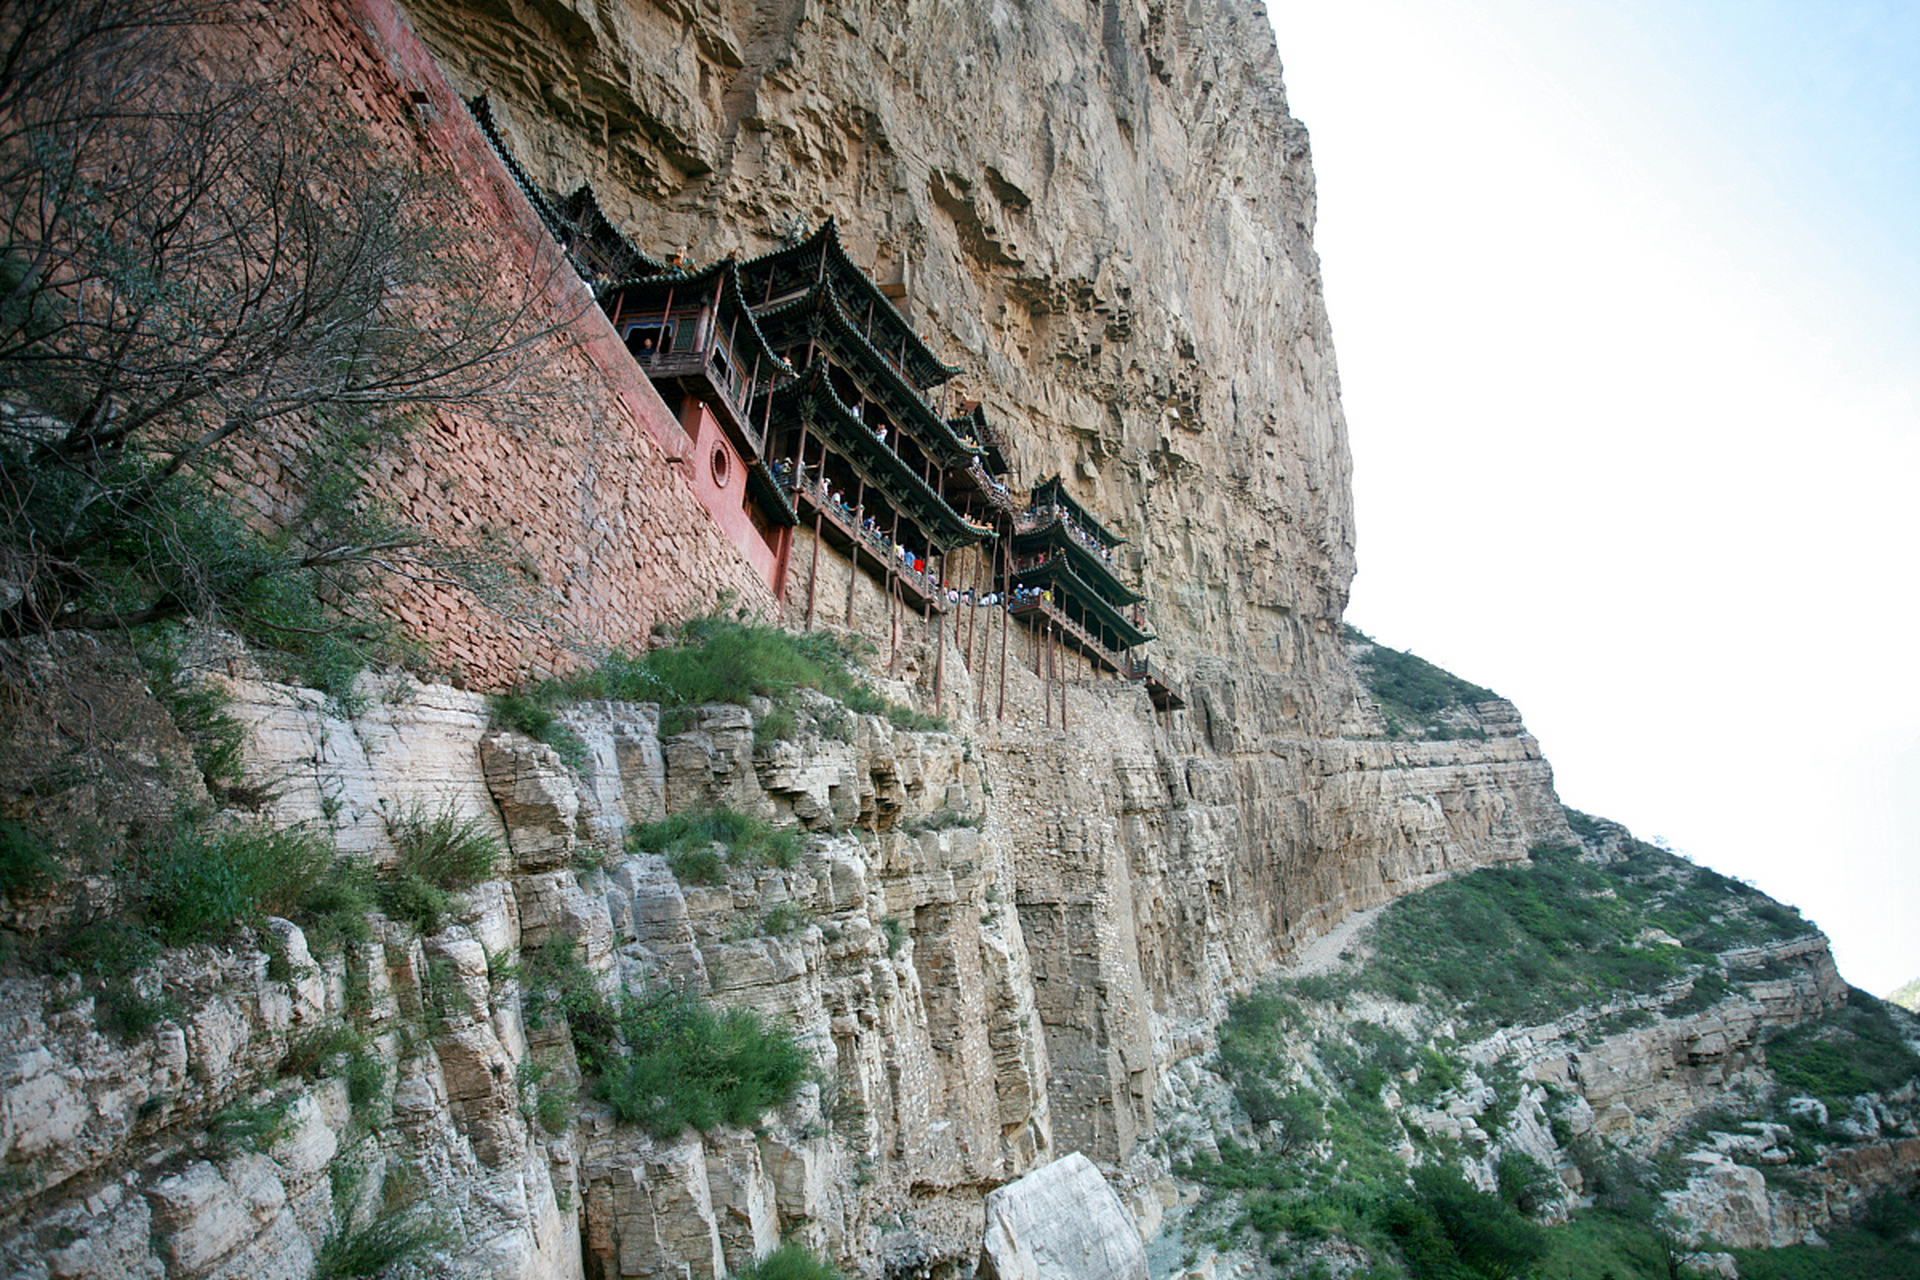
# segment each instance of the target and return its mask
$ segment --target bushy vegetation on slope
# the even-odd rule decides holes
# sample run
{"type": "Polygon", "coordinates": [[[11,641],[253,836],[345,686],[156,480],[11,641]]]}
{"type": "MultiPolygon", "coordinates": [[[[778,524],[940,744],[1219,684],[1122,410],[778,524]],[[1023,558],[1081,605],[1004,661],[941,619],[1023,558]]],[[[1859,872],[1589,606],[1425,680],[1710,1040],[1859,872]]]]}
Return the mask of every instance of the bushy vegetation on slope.
{"type": "Polygon", "coordinates": [[[1724,988],[1716,953],[1814,932],[1798,913],[1743,884],[1639,842],[1631,842],[1624,856],[1605,864],[1582,859],[1577,848],[1538,846],[1526,868],[1489,868],[1402,899],[1373,928],[1374,960],[1351,980],[1397,1000],[1439,1002],[1473,1025],[1489,1026],[1546,1021],[1581,1005],[1629,994],[1649,994],[1691,974],[1709,990],[1724,988]]]}
{"type": "Polygon", "coordinates": [[[565,1018],[580,1069],[596,1096],[609,1103],[619,1121],[637,1123],[660,1139],[675,1139],[686,1129],[753,1125],[768,1110],[788,1102],[810,1071],[810,1062],[789,1028],[745,1008],[717,1009],[691,994],[660,986],[604,994],[578,957],[570,940],[558,937],[526,960],[526,1017],[535,1029],[557,1014],[565,1018]]]}
{"type": "MultiPolygon", "coordinates": [[[[569,702],[608,700],[658,703],[662,710],[661,732],[675,734],[691,726],[698,706],[713,703],[745,704],[750,698],[769,698],[776,706],[756,721],[756,743],[763,746],[798,729],[797,692],[809,689],[825,695],[854,713],[885,716],[897,729],[945,732],[946,721],[887,701],[854,673],[865,652],[863,640],[822,631],[797,633],[716,613],[686,621],[673,634],[674,644],[636,656],[615,650],[593,669],[544,681],[522,692],[494,698],[495,721],[552,744],[578,768],[584,748],[555,719],[554,708],[569,702]]],[[[830,736],[846,737],[848,730],[843,718],[815,726],[830,736]]]]}
{"type": "MultiPolygon", "coordinates": [[[[1762,1165],[1770,1181],[1788,1190],[1827,1146],[1855,1141],[1846,1118],[1857,1094],[1895,1090],[1920,1074],[1897,1015],[1859,991],[1830,1015],[1780,1033],[1764,1046],[1779,1087],[1723,1094],[1724,1109],[1680,1120],[1676,1132],[1625,1145],[1575,1130],[1576,1098],[1525,1078],[1512,1060],[1467,1044],[1501,1027],[1539,1025],[1583,1009],[1587,1043],[1663,1016],[1682,1017],[1787,971],[1764,949],[1814,932],[1799,914],[1744,885],[1634,839],[1617,825],[1569,812],[1588,848],[1537,847],[1529,866],[1480,870],[1391,904],[1334,972],[1275,982],[1232,1004],[1214,1064],[1244,1124],[1193,1143],[1181,1171],[1212,1189],[1211,1201],[1187,1227],[1189,1241],[1259,1246],[1283,1276],[1332,1274],[1363,1255],[1362,1276],[1461,1279],[1538,1275],[1593,1280],[1682,1275],[1683,1252],[1658,1192],[1683,1185],[1692,1167],[1681,1158],[1717,1132],[1751,1134],[1764,1121],[1792,1134],[1762,1165]],[[1569,1223],[1542,1227],[1532,1216],[1568,1200],[1562,1178],[1514,1141],[1522,1128],[1553,1133],[1551,1148],[1589,1203],[1569,1223]],[[1786,1103],[1798,1093],[1824,1099],[1827,1115],[1786,1103]],[[1489,1190],[1460,1178],[1461,1168],[1479,1168],[1489,1190]]],[[[1857,1271],[1800,1272],[1789,1254],[1768,1252],[1769,1275],[1920,1274],[1920,1247],[1896,1232],[1840,1232],[1857,1271]]],[[[1887,1222],[1899,1217],[1897,1205],[1875,1211],[1887,1222]]]]}
{"type": "Polygon", "coordinates": [[[1348,624],[1344,629],[1347,641],[1364,645],[1357,662],[1362,681],[1380,706],[1393,736],[1413,731],[1438,738],[1458,736],[1464,731],[1448,726],[1445,713],[1497,698],[1494,692],[1460,678],[1412,654],[1383,646],[1348,624]]]}

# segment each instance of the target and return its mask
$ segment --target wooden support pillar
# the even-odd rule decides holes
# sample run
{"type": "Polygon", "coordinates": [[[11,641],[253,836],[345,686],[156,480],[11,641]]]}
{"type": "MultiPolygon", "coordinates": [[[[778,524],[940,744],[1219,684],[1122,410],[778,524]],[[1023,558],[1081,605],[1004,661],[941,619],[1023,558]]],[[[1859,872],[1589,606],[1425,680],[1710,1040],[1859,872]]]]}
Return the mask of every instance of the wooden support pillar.
{"type": "Polygon", "coordinates": [[[853,605],[858,569],[858,559],[864,539],[864,475],[858,481],[853,545],[851,551],[851,566],[844,611],[845,622],[851,629],[854,625],[853,605]]]}
{"type": "Polygon", "coordinates": [[[889,577],[890,655],[888,669],[889,677],[897,675],[899,651],[899,613],[903,603],[900,597],[899,581],[897,577],[889,577]]]}
{"type": "Polygon", "coordinates": [[[1068,682],[1065,676],[1064,665],[1064,660],[1062,664],[1063,669],[1059,683],[1060,697],[1060,726],[1063,730],[1068,727],[1067,708],[1067,688],[1068,682]]]}
{"type": "MultiPolygon", "coordinates": [[[[818,465],[816,478],[810,495],[816,510],[814,537],[810,561],[808,595],[805,629],[810,631],[814,623],[819,554],[824,510],[824,500],[822,493],[824,486],[826,460],[828,451],[825,441],[821,441],[821,459],[818,465]]],[[[802,445],[804,449],[804,427],[802,445]]]]}
{"type": "Polygon", "coordinates": [[[974,569],[973,580],[970,586],[969,613],[966,647],[966,665],[971,673],[973,669],[973,658],[974,640],[977,630],[979,598],[982,593],[981,582],[985,559],[983,552],[976,551],[974,558],[974,569]]]}
{"type": "Polygon", "coordinates": [[[1006,673],[1011,622],[1009,607],[1010,577],[1010,554],[1003,546],[1000,557],[1001,577],[1001,620],[1002,638],[999,667],[1000,673],[999,699],[997,719],[1004,720],[1006,693],[1006,673]]]}
{"type": "Polygon", "coordinates": [[[936,582],[942,578],[933,571],[933,544],[929,540],[925,562],[927,566],[920,576],[920,620],[927,630],[924,635],[933,634],[933,587],[927,584],[927,577],[936,582]]]}
{"type": "Polygon", "coordinates": [[[898,648],[898,583],[902,567],[892,548],[899,547],[899,512],[896,507],[893,516],[888,557],[888,571],[886,576],[889,616],[891,630],[889,672],[892,676],[897,664],[898,648]]]}
{"type": "Polygon", "coordinates": [[[822,510],[815,494],[816,517],[813,530],[813,543],[810,556],[809,578],[805,630],[812,630],[815,613],[816,590],[818,571],[819,550],[822,534],[822,510]]]}

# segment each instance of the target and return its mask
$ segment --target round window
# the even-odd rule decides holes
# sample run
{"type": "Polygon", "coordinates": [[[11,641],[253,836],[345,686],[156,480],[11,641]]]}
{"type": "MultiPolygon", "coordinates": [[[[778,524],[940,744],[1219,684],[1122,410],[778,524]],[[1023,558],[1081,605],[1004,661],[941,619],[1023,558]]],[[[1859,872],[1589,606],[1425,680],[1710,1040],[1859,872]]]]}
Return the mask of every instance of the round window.
{"type": "Polygon", "coordinates": [[[711,454],[711,472],[716,485],[723,488],[727,485],[730,477],[731,463],[728,452],[724,446],[716,445],[711,454]]]}

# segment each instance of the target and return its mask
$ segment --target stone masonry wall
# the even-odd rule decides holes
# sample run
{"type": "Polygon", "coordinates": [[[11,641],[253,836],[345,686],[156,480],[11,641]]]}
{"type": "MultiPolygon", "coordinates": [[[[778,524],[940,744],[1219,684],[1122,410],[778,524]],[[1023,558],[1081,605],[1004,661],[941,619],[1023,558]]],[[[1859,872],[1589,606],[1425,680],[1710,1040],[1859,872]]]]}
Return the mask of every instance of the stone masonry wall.
{"type": "MultiPolygon", "coordinates": [[[[392,608],[410,632],[431,645],[430,665],[475,688],[497,688],[579,663],[583,652],[644,645],[653,624],[704,611],[725,595],[770,616],[779,611],[764,581],[699,504],[690,479],[687,437],[558,253],[433,61],[397,10],[380,0],[340,5],[316,2],[253,8],[227,33],[243,40],[251,58],[315,56],[310,86],[324,115],[364,123],[393,164],[446,176],[453,192],[438,211],[478,275],[492,278],[503,311],[522,309],[529,330],[545,332],[514,358],[523,368],[514,389],[493,404],[436,406],[361,464],[374,498],[449,554],[482,562],[485,584],[479,592],[447,579],[391,581],[392,608]]],[[[296,433],[265,445],[252,459],[258,484],[243,493],[271,524],[297,513],[306,482],[296,433]]]]}

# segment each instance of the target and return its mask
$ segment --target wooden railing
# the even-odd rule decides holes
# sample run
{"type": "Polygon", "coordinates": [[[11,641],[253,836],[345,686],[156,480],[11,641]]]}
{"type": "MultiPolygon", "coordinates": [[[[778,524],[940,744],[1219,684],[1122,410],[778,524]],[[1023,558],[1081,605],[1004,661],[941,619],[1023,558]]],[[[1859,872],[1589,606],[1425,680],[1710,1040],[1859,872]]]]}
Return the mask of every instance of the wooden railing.
{"type": "Polygon", "coordinates": [[[929,605],[937,612],[947,612],[947,600],[930,573],[914,571],[893,553],[892,544],[882,536],[855,526],[852,513],[844,504],[821,492],[817,482],[795,486],[783,478],[781,483],[793,498],[796,511],[805,503],[816,509],[848,545],[855,565],[861,564],[860,554],[863,550],[883,572],[884,576],[897,580],[910,604],[929,605]]]}
{"type": "Polygon", "coordinates": [[[1010,614],[1016,617],[1030,617],[1035,614],[1040,614],[1055,622],[1076,646],[1097,662],[1116,672],[1125,670],[1122,659],[1083,627],[1069,618],[1049,601],[1039,595],[1013,600],[1008,606],[1010,614]]]}
{"type": "Polygon", "coordinates": [[[653,379],[703,377],[727,409],[752,447],[752,454],[757,457],[763,452],[764,442],[761,432],[751,420],[748,410],[749,391],[735,361],[729,359],[715,336],[701,349],[672,350],[635,355],[636,363],[653,379]]]}
{"type": "Polygon", "coordinates": [[[1164,709],[1185,707],[1185,700],[1182,690],[1164,671],[1146,657],[1135,655],[1130,658],[1128,673],[1131,679],[1145,682],[1155,705],[1164,709]]]}

